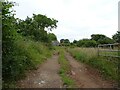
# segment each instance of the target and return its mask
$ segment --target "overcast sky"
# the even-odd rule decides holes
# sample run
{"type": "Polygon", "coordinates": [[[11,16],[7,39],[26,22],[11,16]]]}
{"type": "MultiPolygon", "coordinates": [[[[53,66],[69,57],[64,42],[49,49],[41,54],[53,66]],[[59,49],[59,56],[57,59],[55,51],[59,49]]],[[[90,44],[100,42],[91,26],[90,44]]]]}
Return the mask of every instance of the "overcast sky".
{"type": "Polygon", "coordinates": [[[57,36],[58,40],[65,38],[63,39],[69,39],[70,41],[77,40],[84,38],[90,38],[90,35],[93,34],[103,34],[109,37],[110,37],[118,31],[118,1],[120,1],[120,0],[10,0],[8,1],[13,1],[19,4],[19,6],[15,6],[14,9],[15,11],[16,9],[16,17],[21,19],[25,19],[27,16],[32,17],[33,13],[47,15],[47,17],[54,18],[59,21],[57,25],[58,25],[57,29],[55,29],[54,28],[53,33],[57,36]]]}

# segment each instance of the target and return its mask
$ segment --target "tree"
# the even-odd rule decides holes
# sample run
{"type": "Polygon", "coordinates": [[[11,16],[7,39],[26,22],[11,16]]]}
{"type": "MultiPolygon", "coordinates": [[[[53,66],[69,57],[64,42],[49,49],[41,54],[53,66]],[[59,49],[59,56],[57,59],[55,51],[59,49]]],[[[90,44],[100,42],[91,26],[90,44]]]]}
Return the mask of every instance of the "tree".
{"type": "Polygon", "coordinates": [[[70,44],[70,43],[69,39],[64,39],[64,44],[65,46],[69,46],[70,44]]]}
{"type": "Polygon", "coordinates": [[[33,21],[37,22],[37,25],[39,29],[43,29],[48,28],[51,32],[52,29],[57,27],[56,23],[58,22],[58,21],[52,18],[52,19],[47,17],[47,16],[39,14],[37,15],[33,14],[33,21]]]}
{"type": "Polygon", "coordinates": [[[77,43],[77,46],[82,47],[95,47],[97,44],[95,40],[85,39],[81,39],[83,40],[79,40],[77,43]]]}
{"type": "Polygon", "coordinates": [[[79,41],[75,40],[72,42],[72,46],[73,45],[77,46],[77,42],[79,41]]]}
{"type": "Polygon", "coordinates": [[[51,41],[57,41],[57,38],[55,34],[51,33],[50,34],[49,32],[48,37],[50,40],[51,41]]]}
{"type": "MultiPolygon", "coordinates": [[[[35,40],[37,41],[46,42],[48,43],[49,41],[50,43],[49,39],[50,41],[49,36],[50,36],[45,29],[47,29],[51,31],[53,29],[57,27],[57,25],[56,25],[58,21],[52,18],[53,19],[51,19],[44,15],[39,14],[37,15],[33,14],[33,17],[31,18],[28,17],[24,20],[18,20],[17,27],[18,25],[18,29],[17,29],[19,33],[20,33],[24,36],[30,37],[35,40]]],[[[54,37],[53,34],[52,36],[54,37]]]]}
{"type": "Polygon", "coordinates": [[[61,39],[60,41],[61,45],[65,46],[69,46],[70,44],[70,43],[69,39],[61,39]]]}
{"type": "Polygon", "coordinates": [[[103,38],[101,38],[96,42],[99,44],[111,44],[115,42],[111,39],[107,37],[103,38]]]}
{"type": "Polygon", "coordinates": [[[73,43],[76,44],[77,42],[77,40],[74,40],[73,43]]]}
{"type": "Polygon", "coordinates": [[[69,39],[64,39],[64,43],[70,43],[69,39]]]}
{"type": "Polygon", "coordinates": [[[113,40],[110,38],[104,35],[100,34],[92,34],[91,36],[91,40],[95,40],[97,43],[98,44],[108,44],[113,43],[113,40]]]}
{"type": "Polygon", "coordinates": [[[92,34],[91,37],[92,40],[99,41],[97,40],[102,39],[106,37],[105,35],[99,34],[92,34]]]}
{"type": "MultiPolygon", "coordinates": [[[[6,1],[2,2],[2,33],[3,31],[2,36],[2,65],[3,63],[2,70],[3,81],[9,82],[10,79],[15,80],[16,80],[16,75],[21,73],[17,72],[16,74],[16,71],[14,68],[17,68],[15,67],[18,66],[19,68],[16,69],[18,69],[22,68],[20,67],[19,67],[20,65],[20,64],[16,59],[16,55],[18,51],[19,54],[19,51],[15,44],[15,42],[16,42],[18,38],[18,34],[17,33],[15,23],[16,25],[16,19],[14,17],[13,11],[11,11],[11,9],[14,5],[14,2],[10,2],[6,1]],[[15,73],[13,73],[14,71],[15,73]]],[[[21,60],[22,62],[22,59],[21,60]]]]}
{"type": "Polygon", "coordinates": [[[120,43],[120,31],[116,31],[118,32],[112,36],[113,40],[118,43],[120,43]]]}
{"type": "MultiPolygon", "coordinates": [[[[49,35],[48,34],[46,30],[45,32],[45,28],[52,30],[52,29],[57,27],[56,22],[57,24],[57,20],[51,19],[46,16],[42,15],[41,16],[36,15],[36,19],[27,17],[25,20],[22,20],[14,17],[14,13],[11,8],[14,6],[14,2],[9,2],[5,0],[2,3],[2,64],[3,64],[2,68],[2,72],[3,88],[5,84],[5,87],[9,88],[9,84],[7,85],[6,83],[10,83],[15,81],[19,79],[20,78],[19,76],[23,74],[26,69],[27,71],[28,67],[33,68],[35,67],[34,63],[32,62],[31,55],[25,54],[30,51],[28,50],[24,50],[25,48],[20,47],[23,42],[24,44],[24,40],[29,38],[31,39],[30,41],[32,41],[36,43],[36,41],[40,41],[46,43],[44,44],[49,44],[51,43],[49,39],[49,35]],[[41,17],[40,22],[39,20],[40,16],[41,17]],[[42,19],[42,17],[43,17],[45,18],[42,19]]],[[[34,49],[34,44],[31,44],[32,49],[33,47],[34,49]]],[[[37,52],[36,49],[35,52],[37,52]]],[[[29,49],[32,50],[31,48],[29,49]]],[[[1,15],[0,17],[1,19],[1,15]]],[[[33,42],[29,42],[31,43],[33,42]]]]}
{"type": "Polygon", "coordinates": [[[64,43],[64,39],[62,39],[61,38],[60,43],[64,43]]]}

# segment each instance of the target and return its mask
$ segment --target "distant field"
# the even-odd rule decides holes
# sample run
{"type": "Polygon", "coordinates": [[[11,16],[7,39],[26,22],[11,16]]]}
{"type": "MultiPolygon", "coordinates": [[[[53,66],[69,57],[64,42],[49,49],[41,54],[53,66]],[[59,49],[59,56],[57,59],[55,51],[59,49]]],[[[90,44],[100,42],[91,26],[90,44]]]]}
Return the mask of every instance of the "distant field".
{"type": "Polygon", "coordinates": [[[120,56],[117,51],[113,52],[114,51],[103,51],[105,50],[101,51],[100,50],[99,54],[105,56],[117,57],[120,56]]]}

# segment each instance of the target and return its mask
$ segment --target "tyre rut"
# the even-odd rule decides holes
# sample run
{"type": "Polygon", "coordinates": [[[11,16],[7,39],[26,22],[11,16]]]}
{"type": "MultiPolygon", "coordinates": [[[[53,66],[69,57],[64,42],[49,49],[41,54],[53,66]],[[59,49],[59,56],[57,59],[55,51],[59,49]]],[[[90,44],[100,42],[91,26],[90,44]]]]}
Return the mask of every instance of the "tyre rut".
{"type": "Polygon", "coordinates": [[[113,83],[111,82],[109,82],[105,80],[104,81],[100,75],[100,73],[97,73],[99,72],[89,66],[82,63],[78,62],[67,52],[66,51],[66,55],[65,55],[67,59],[70,63],[71,67],[71,77],[76,81],[76,85],[80,88],[113,88],[113,83]]]}
{"type": "Polygon", "coordinates": [[[41,65],[40,65],[38,69],[28,73],[26,78],[24,80],[20,80],[17,85],[19,88],[61,88],[62,86],[62,82],[60,77],[58,73],[59,71],[60,65],[59,67],[58,60],[58,56],[60,55],[56,54],[54,55],[53,56],[53,57],[49,59],[44,63],[41,65]]]}

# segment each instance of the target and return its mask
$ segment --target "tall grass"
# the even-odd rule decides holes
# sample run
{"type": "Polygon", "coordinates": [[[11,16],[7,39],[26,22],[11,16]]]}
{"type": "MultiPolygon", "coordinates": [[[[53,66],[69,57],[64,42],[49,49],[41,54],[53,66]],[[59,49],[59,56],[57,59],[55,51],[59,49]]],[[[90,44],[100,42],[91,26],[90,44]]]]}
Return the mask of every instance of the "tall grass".
{"type": "Polygon", "coordinates": [[[26,76],[25,75],[26,70],[35,69],[37,69],[37,66],[42,63],[49,57],[51,56],[53,50],[50,50],[48,46],[45,46],[45,44],[40,42],[36,42],[32,40],[22,37],[20,38],[22,39],[18,39],[14,44],[14,47],[12,51],[8,54],[3,56],[4,57],[3,66],[3,71],[2,69],[3,77],[3,87],[7,88],[8,87],[13,87],[14,89],[16,81],[26,76]]]}
{"type": "Polygon", "coordinates": [[[62,77],[63,84],[68,87],[73,87],[74,85],[74,80],[73,79],[69,77],[70,71],[70,66],[69,62],[65,57],[65,51],[62,49],[59,50],[60,53],[59,60],[58,60],[60,64],[61,67],[59,72],[61,77],[62,77]]]}
{"type": "Polygon", "coordinates": [[[20,48],[24,51],[26,56],[29,57],[29,58],[32,62],[33,64],[34,62],[35,66],[41,63],[49,57],[51,56],[51,53],[52,49],[51,52],[47,46],[46,47],[44,43],[32,41],[33,40],[26,40],[24,41],[19,41],[18,46],[20,48]]]}
{"type": "MultiPolygon", "coordinates": [[[[107,78],[105,79],[116,80],[117,82],[118,78],[118,63],[115,63],[108,60],[109,59],[111,58],[99,57],[98,57],[97,53],[97,49],[93,48],[72,48],[74,49],[69,48],[68,50],[75,59],[86,64],[90,65],[95,68],[99,70],[101,73],[102,74],[107,78]]],[[[116,58],[115,60],[117,60],[116,58]]]]}

